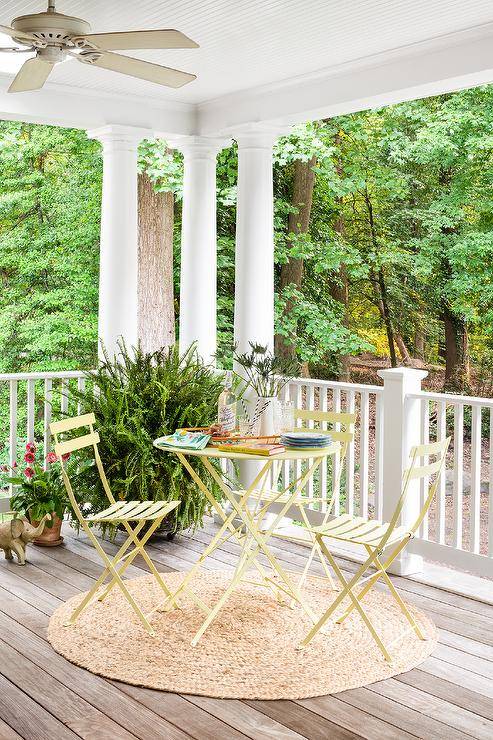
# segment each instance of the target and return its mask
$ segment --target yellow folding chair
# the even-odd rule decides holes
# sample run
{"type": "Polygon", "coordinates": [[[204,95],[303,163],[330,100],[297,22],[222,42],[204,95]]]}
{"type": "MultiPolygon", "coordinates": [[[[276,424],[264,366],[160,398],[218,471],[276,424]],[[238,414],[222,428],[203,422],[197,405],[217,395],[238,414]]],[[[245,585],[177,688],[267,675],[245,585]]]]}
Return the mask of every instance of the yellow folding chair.
{"type": "MultiPolygon", "coordinates": [[[[315,411],[295,409],[294,418],[296,425],[295,432],[308,427],[305,425],[310,424],[309,429],[316,429],[329,432],[333,440],[340,442],[340,452],[334,459],[334,465],[331,490],[329,494],[316,494],[306,496],[301,492],[292,503],[305,526],[295,528],[299,531],[294,532],[292,511],[288,512],[290,524],[280,524],[270,535],[300,544],[308,545],[310,549],[305,566],[298,582],[298,588],[302,587],[307,577],[314,558],[317,555],[332,586],[334,585],[330,570],[317,542],[315,533],[312,531],[306,510],[309,506],[320,505],[324,515],[321,527],[326,524],[332,514],[339,491],[343,465],[346,459],[348,449],[354,438],[355,413],[343,412],[315,411]]],[[[250,498],[259,502],[259,506],[263,505],[266,511],[272,503],[283,504],[289,500],[291,488],[298,483],[299,478],[284,491],[266,490],[262,489],[253,491],[250,498]]]]}
{"type": "Polygon", "coordinates": [[[131,595],[122,578],[124,572],[139,553],[145,561],[165,595],[178,605],[143,547],[167,515],[180,504],[179,500],[170,502],[156,501],[116,501],[112,493],[99,455],[98,444],[100,440],[99,434],[94,431],[95,415],[91,413],[50,424],[50,430],[55,439],[54,450],[60,462],[63,480],[72,507],[82,528],[99,554],[105,566],[104,570],[94,585],[71,614],[66,626],[73,625],[78,617],[95,598],[102,602],[115,585],[119,586],[124,596],[142,624],[149,634],[155,634],[146,616],[131,595]],[[91,516],[84,516],[83,511],[85,506],[77,501],[63,460],[63,456],[92,446],[97,468],[110,506],[104,510],[91,516]],[[122,525],[128,536],[113,558],[107,555],[92,530],[91,525],[104,523],[113,526],[122,525]],[[60,442],[60,434],[89,428],[89,432],[60,442]],[[112,576],[103,591],[98,593],[107,576],[112,576]],[[138,536],[147,524],[148,528],[140,540],[138,536]],[[127,552],[132,543],[134,548],[127,552]],[[135,523],[134,529],[129,522],[135,523]]]}
{"type": "Polygon", "coordinates": [[[307,646],[335,612],[346,597],[350,599],[350,603],[345,612],[336,619],[337,624],[342,623],[354,609],[358,611],[387,662],[391,662],[391,657],[361,603],[365,596],[379,579],[383,579],[410,625],[409,630],[414,632],[422,641],[426,638],[388,576],[387,571],[395,559],[407,545],[420,526],[434,498],[445,463],[447,451],[451,440],[448,436],[445,440],[413,447],[410,456],[410,467],[404,472],[402,492],[390,522],[382,522],[344,514],[319,527],[311,528],[321,551],[333,569],[342,585],[342,589],[330,606],[308,633],[301,643],[300,648],[307,646]],[[331,539],[364,546],[368,556],[351,579],[347,581],[324,540],[331,539]],[[411,481],[435,476],[418,517],[410,529],[398,524],[411,481]],[[433,463],[419,464],[421,458],[437,457],[433,463]],[[376,568],[376,572],[366,578],[362,578],[369,568],[376,568]],[[386,548],[392,547],[390,554],[385,555],[384,563],[381,558],[386,548]],[[357,594],[354,590],[363,583],[365,584],[357,594]]]}

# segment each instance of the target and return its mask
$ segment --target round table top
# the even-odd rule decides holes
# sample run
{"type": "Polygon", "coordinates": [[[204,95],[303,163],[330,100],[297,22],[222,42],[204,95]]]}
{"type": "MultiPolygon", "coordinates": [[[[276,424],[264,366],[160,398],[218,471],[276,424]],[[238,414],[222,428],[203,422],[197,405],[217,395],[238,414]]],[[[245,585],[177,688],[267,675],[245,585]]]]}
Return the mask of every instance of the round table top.
{"type": "Polygon", "coordinates": [[[337,453],[340,448],[340,442],[335,441],[326,447],[322,448],[300,449],[288,449],[284,452],[271,455],[259,455],[220,450],[215,447],[209,446],[199,450],[166,447],[158,444],[159,440],[154,440],[154,446],[162,451],[189,456],[229,459],[262,461],[266,462],[270,460],[290,461],[323,458],[337,453]]]}

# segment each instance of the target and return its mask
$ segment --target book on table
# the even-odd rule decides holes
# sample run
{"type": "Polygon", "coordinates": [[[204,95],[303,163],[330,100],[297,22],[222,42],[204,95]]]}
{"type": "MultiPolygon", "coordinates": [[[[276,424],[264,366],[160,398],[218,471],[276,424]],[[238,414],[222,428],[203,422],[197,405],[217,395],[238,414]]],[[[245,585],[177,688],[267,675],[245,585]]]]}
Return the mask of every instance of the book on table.
{"type": "Polygon", "coordinates": [[[244,443],[227,443],[214,445],[216,449],[223,451],[265,456],[269,456],[285,452],[285,446],[278,444],[271,444],[258,442],[244,443]]]}

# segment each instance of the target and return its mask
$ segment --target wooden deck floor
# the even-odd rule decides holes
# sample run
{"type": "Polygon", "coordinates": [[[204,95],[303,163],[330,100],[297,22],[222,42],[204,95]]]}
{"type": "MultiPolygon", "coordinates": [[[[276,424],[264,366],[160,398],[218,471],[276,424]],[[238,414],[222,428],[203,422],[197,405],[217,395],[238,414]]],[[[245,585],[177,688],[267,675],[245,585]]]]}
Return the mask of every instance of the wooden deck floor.
{"type": "MultiPolygon", "coordinates": [[[[232,740],[243,738],[323,739],[364,738],[379,740],[415,737],[442,740],[471,737],[491,740],[493,733],[493,606],[400,578],[394,579],[407,599],[427,611],[440,629],[440,644],[434,655],[414,671],[370,686],[320,698],[298,701],[238,701],[170,694],[107,681],[73,665],[54,653],[44,637],[49,616],[63,600],[89,587],[101,570],[98,558],[83,536],[78,537],[67,527],[65,546],[52,549],[29,548],[29,563],[24,569],[0,559],[0,740],[19,738],[62,740],[75,737],[119,740],[125,738],[165,739],[232,740]]],[[[186,569],[197,557],[213,531],[212,523],[193,537],[177,537],[173,543],[157,543],[150,549],[161,570],[186,569]]],[[[210,568],[229,568],[235,561],[235,544],[227,543],[206,565],[210,568]]],[[[281,544],[278,553],[293,570],[303,564],[304,548],[281,544]]],[[[137,563],[128,574],[142,575],[137,563]]],[[[343,562],[345,570],[354,570],[354,564],[343,562]]],[[[108,551],[115,551],[111,543],[104,544],[108,551]]]]}

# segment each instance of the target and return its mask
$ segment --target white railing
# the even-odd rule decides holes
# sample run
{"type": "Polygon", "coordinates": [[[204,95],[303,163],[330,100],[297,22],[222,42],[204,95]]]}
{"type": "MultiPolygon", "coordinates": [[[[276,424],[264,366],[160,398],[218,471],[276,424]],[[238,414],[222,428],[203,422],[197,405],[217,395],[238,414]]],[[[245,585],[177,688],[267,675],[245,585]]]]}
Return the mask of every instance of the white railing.
{"type": "MultiPolygon", "coordinates": [[[[334,512],[388,520],[400,494],[402,473],[412,445],[452,436],[452,444],[447,458],[446,475],[442,478],[437,497],[419,532],[408,548],[410,553],[482,575],[493,575],[493,399],[424,392],[420,390],[423,372],[404,369],[393,371],[382,371],[383,386],[357,384],[299,378],[289,382],[282,395],[300,408],[356,412],[357,418],[354,442],[350,445],[334,512]]],[[[44,456],[50,449],[49,425],[54,412],[79,413],[73,390],[84,388],[86,374],[77,371],[0,375],[0,405],[9,411],[8,426],[0,442],[7,440],[9,462],[21,461],[26,441],[42,441],[44,456]]],[[[329,463],[307,487],[307,493],[329,494],[338,471],[329,463]]],[[[282,475],[285,484],[299,476],[301,469],[293,463],[283,465],[282,475]]],[[[317,524],[324,514],[323,506],[313,506],[309,518],[317,524]]],[[[403,573],[414,571],[418,561],[401,563],[403,573]]],[[[0,512],[8,510],[8,498],[0,498],[0,512]]],[[[424,500],[426,481],[415,495],[424,500]]],[[[407,514],[409,524],[412,512],[407,514]]]]}
{"type": "MultiPolygon", "coordinates": [[[[8,462],[11,466],[15,462],[22,466],[26,443],[34,441],[42,444],[43,460],[50,449],[50,436],[49,427],[54,409],[59,409],[63,414],[71,410],[73,388],[84,389],[85,383],[85,373],[78,371],[63,371],[61,372],[47,372],[0,374],[0,404],[2,409],[9,409],[8,428],[0,441],[8,446],[8,462]]],[[[8,492],[4,491],[0,493],[0,513],[8,510],[9,506],[8,492]]],[[[74,402],[74,411],[78,411],[78,403],[74,402]]]]}
{"type": "MultiPolygon", "coordinates": [[[[377,386],[298,378],[290,382],[283,391],[283,399],[292,401],[296,408],[313,410],[356,413],[355,439],[348,449],[347,462],[340,477],[340,485],[334,508],[334,514],[346,513],[359,516],[380,518],[382,514],[383,436],[383,387],[377,386]]],[[[315,487],[317,495],[325,497],[333,490],[333,485],[339,476],[335,466],[330,459],[308,485],[306,491],[308,495],[312,495],[315,487]]],[[[283,471],[283,482],[285,486],[293,475],[299,478],[300,466],[285,464],[283,471]]],[[[312,508],[314,514],[310,517],[314,523],[322,517],[314,515],[318,511],[324,513],[324,506],[319,507],[315,504],[312,508]]]]}
{"type": "MultiPolygon", "coordinates": [[[[437,496],[419,531],[419,537],[413,544],[413,549],[426,557],[452,564],[485,575],[493,575],[493,484],[493,399],[447,394],[422,392],[408,395],[406,403],[418,401],[420,405],[420,442],[424,443],[451,436],[451,444],[447,458],[446,473],[441,479],[437,496]]],[[[421,500],[424,495],[426,481],[422,481],[421,500]]]]}
{"type": "MultiPolygon", "coordinates": [[[[400,480],[412,445],[452,437],[445,473],[441,478],[437,495],[416,537],[409,547],[409,553],[485,576],[493,576],[493,399],[437,393],[414,392],[425,373],[404,369],[397,371],[383,371],[384,386],[375,386],[306,379],[296,379],[289,384],[283,396],[300,408],[357,412],[357,418],[354,441],[350,446],[334,514],[346,512],[355,515],[388,520],[400,494],[400,480]],[[388,427],[384,436],[384,420],[388,427]]],[[[330,477],[334,478],[336,472],[329,463],[306,491],[326,494],[331,492],[330,477]]],[[[284,483],[299,476],[300,470],[292,465],[284,469],[284,483]]],[[[323,515],[323,508],[314,504],[309,519],[317,524],[323,515]]],[[[421,505],[424,501],[428,481],[423,480],[417,496],[421,505]]],[[[420,506],[413,506],[408,516],[408,524],[412,525],[420,506]]],[[[416,562],[402,562],[402,572],[412,572],[416,562]]]]}

